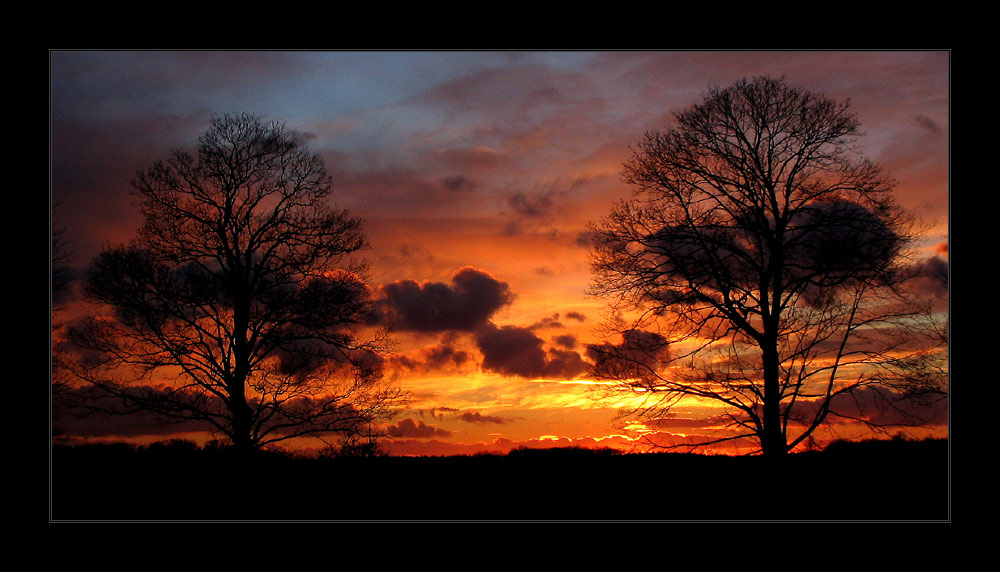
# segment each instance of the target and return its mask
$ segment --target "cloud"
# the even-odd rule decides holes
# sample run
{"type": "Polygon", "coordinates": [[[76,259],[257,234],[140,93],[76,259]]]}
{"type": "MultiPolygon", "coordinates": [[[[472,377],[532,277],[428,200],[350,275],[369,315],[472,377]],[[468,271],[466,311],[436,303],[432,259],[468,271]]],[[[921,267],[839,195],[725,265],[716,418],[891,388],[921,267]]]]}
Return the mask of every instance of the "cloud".
{"type": "MultiPolygon", "coordinates": [[[[914,281],[914,286],[919,293],[946,298],[948,293],[949,277],[949,261],[938,256],[934,256],[918,262],[915,269],[917,275],[914,281]]],[[[947,255],[947,244],[944,248],[945,257],[947,255]]]]}
{"type": "Polygon", "coordinates": [[[652,419],[642,422],[646,427],[656,430],[679,429],[706,429],[728,424],[728,420],[723,417],[713,417],[711,418],[660,418],[652,419]]]}
{"type": "Polygon", "coordinates": [[[447,430],[434,427],[426,424],[422,421],[407,418],[401,420],[396,424],[389,427],[387,431],[389,436],[395,438],[423,438],[446,437],[450,436],[451,432],[447,430]]]}
{"type": "Polygon", "coordinates": [[[552,348],[547,351],[547,360],[544,377],[560,379],[571,379],[586,372],[589,366],[578,352],[569,350],[564,350],[552,348]]]}
{"type": "Polygon", "coordinates": [[[534,189],[529,191],[519,190],[506,193],[504,200],[506,206],[513,215],[513,220],[507,224],[514,226],[526,225],[535,226],[542,224],[551,224],[564,215],[569,214],[577,214],[583,190],[587,183],[585,179],[569,179],[558,177],[549,181],[536,183],[534,189]]]}
{"type": "Polygon", "coordinates": [[[530,218],[537,218],[546,216],[552,211],[554,203],[554,192],[550,191],[545,194],[530,196],[523,192],[516,192],[509,195],[507,199],[507,204],[518,216],[530,218]]]}
{"type": "Polygon", "coordinates": [[[367,220],[443,216],[474,217],[481,213],[487,200],[474,191],[479,185],[463,175],[453,173],[454,167],[437,165],[433,158],[389,159],[383,156],[356,155],[340,157],[326,163],[336,182],[339,205],[361,215],[367,220]]]}
{"type": "Polygon", "coordinates": [[[943,131],[940,125],[932,118],[922,114],[916,114],[913,119],[918,125],[933,135],[937,135],[943,131]]]}
{"type": "Polygon", "coordinates": [[[624,436],[611,436],[602,438],[586,437],[577,438],[561,437],[549,437],[520,440],[498,437],[489,443],[484,442],[470,443],[454,443],[436,440],[419,440],[395,441],[386,444],[386,448],[394,455],[434,456],[449,455],[470,455],[487,453],[498,454],[505,454],[514,449],[547,449],[563,447],[569,447],[593,449],[602,449],[613,448],[627,451],[636,448],[636,442],[624,436]]]}
{"type": "Polygon", "coordinates": [[[574,244],[578,247],[588,249],[593,248],[595,234],[593,232],[585,231],[580,231],[576,236],[574,240],[574,244]]]}
{"type": "Polygon", "coordinates": [[[566,209],[558,207],[555,198],[559,193],[551,192],[535,195],[529,195],[523,192],[516,192],[508,195],[505,202],[513,216],[505,222],[503,233],[507,236],[518,236],[530,234],[546,238],[553,241],[561,240],[561,230],[553,225],[558,214],[563,213],[566,209]]]}
{"type": "Polygon", "coordinates": [[[577,344],[577,340],[575,336],[568,334],[563,335],[559,335],[552,338],[553,342],[567,349],[574,349],[577,344]]]}
{"type": "Polygon", "coordinates": [[[458,417],[459,420],[470,423],[477,424],[505,424],[509,422],[509,420],[496,416],[484,415],[477,411],[466,411],[458,417]]]}
{"type": "Polygon", "coordinates": [[[550,268],[546,266],[542,266],[540,267],[536,267],[532,269],[532,272],[541,276],[555,276],[555,271],[550,268]]]}
{"type": "Polygon", "coordinates": [[[451,365],[458,366],[462,366],[472,361],[472,355],[463,350],[459,350],[449,345],[438,345],[425,348],[421,351],[425,364],[434,369],[441,369],[451,365]]]}
{"type": "Polygon", "coordinates": [[[482,170],[491,170],[503,166],[508,162],[509,158],[504,152],[484,145],[480,146],[448,149],[440,151],[433,156],[452,168],[482,170]]]}
{"type": "Polygon", "coordinates": [[[419,372],[438,371],[461,371],[476,364],[472,354],[464,350],[458,349],[447,343],[422,348],[414,355],[395,354],[387,359],[393,367],[419,372]]]}
{"type": "Polygon", "coordinates": [[[443,419],[447,416],[453,413],[457,413],[460,409],[444,406],[441,406],[428,409],[416,409],[415,412],[421,417],[429,416],[434,419],[443,419]]]}
{"type": "Polygon", "coordinates": [[[445,177],[442,182],[443,187],[448,190],[453,192],[472,191],[478,186],[476,182],[470,180],[462,175],[456,175],[454,176],[445,177]]]}
{"type": "MultiPolygon", "coordinates": [[[[91,386],[79,387],[62,385],[53,389],[53,426],[55,432],[76,437],[91,438],[111,437],[168,436],[179,433],[210,431],[214,428],[207,422],[199,420],[184,420],[170,419],[146,410],[129,408],[118,398],[91,386]]],[[[138,394],[153,395],[164,393],[164,388],[149,386],[136,386],[133,391],[138,394]]]]}
{"type": "Polygon", "coordinates": [[[613,379],[621,379],[631,377],[641,377],[653,370],[659,369],[659,365],[669,360],[670,355],[668,341],[657,333],[639,330],[630,330],[622,333],[622,340],[620,344],[605,343],[588,345],[587,356],[595,362],[594,370],[597,375],[613,379]]]}
{"type": "Polygon", "coordinates": [[[514,326],[497,327],[492,325],[476,333],[476,342],[484,356],[483,369],[511,376],[532,377],[539,375],[545,368],[545,353],[542,347],[544,342],[528,329],[514,326]]]}
{"type": "Polygon", "coordinates": [[[829,423],[847,422],[851,419],[864,419],[877,426],[897,426],[946,424],[948,419],[948,400],[943,398],[935,399],[921,396],[903,397],[887,389],[875,386],[871,386],[846,394],[839,395],[831,399],[829,423]]]}
{"type": "Polygon", "coordinates": [[[562,328],[563,324],[559,321],[560,317],[559,313],[555,313],[550,317],[545,317],[528,327],[528,329],[535,330],[535,329],[556,328],[562,328]]]}
{"type": "Polygon", "coordinates": [[[475,340],[484,357],[482,364],[484,370],[514,377],[537,378],[571,379],[585,372],[588,368],[579,353],[567,350],[551,349],[547,351],[543,348],[545,342],[536,336],[531,329],[515,326],[505,326],[499,327],[491,323],[478,330],[475,335],[475,340]]]}
{"type": "Polygon", "coordinates": [[[434,282],[419,283],[411,278],[379,286],[375,295],[374,312],[378,322],[397,330],[419,332],[471,331],[485,323],[499,310],[513,302],[514,296],[506,282],[499,281],[489,273],[469,266],[456,270],[449,284],[434,282]]]}
{"type": "Polygon", "coordinates": [[[722,430],[713,430],[705,434],[696,432],[691,434],[685,432],[673,433],[665,431],[646,434],[636,443],[641,450],[656,450],[675,449],[679,451],[689,451],[698,450],[698,447],[704,447],[702,451],[725,452],[744,454],[759,450],[759,444],[753,437],[745,437],[735,438],[734,432],[722,430]],[[705,444],[721,438],[726,438],[725,442],[709,445],[705,444]]]}

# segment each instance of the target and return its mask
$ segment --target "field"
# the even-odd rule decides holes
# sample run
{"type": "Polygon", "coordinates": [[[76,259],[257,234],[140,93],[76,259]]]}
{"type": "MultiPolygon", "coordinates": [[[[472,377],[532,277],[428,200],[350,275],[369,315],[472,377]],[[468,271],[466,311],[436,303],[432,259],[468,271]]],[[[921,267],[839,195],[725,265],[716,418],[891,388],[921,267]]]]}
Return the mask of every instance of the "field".
{"type": "Polygon", "coordinates": [[[835,442],[824,451],[792,455],[777,463],[758,457],[731,457],[673,453],[617,454],[607,450],[566,449],[518,450],[506,455],[447,457],[296,458],[270,453],[245,459],[226,449],[200,449],[182,443],[138,448],[121,445],[54,446],[51,453],[50,521],[442,521],[835,521],[950,521],[950,466],[947,440],[835,442]]]}

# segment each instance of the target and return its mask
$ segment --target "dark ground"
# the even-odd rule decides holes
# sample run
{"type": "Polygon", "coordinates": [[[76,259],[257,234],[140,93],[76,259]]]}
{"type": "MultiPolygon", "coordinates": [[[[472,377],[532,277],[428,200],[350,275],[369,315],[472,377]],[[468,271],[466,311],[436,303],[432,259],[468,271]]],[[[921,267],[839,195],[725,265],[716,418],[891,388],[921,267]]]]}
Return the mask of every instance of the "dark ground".
{"type": "Polygon", "coordinates": [[[580,449],[520,450],[505,456],[414,458],[394,457],[302,459],[270,454],[245,459],[226,449],[200,449],[185,443],[138,448],[122,445],[57,446],[52,449],[50,521],[196,521],[200,520],[389,521],[463,520],[482,521],[729,521],[733,520],[858,521],[950,521],[950,469],[947,440],[910,441],[894,440],[834,444],[823,452],[795,454],[775,465],[760,457],[729,457],[671,453],[626,455],[580,449]]]}

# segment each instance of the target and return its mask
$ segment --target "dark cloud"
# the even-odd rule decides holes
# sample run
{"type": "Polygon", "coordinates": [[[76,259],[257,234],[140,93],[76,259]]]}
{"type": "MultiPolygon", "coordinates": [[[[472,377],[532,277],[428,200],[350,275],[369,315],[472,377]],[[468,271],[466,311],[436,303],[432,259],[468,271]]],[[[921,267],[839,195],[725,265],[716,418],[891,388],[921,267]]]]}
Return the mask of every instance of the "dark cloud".
{"type": "Polygon", "coordinates": [[[524,232],[522,225],[517,221],[508,221],[505,225],[503,231],[503,236],[513,237],[522,235],[524,232]]]}
{"type": "Polygon", "coordinates": [[[587,365],[577,352],[555,349],[544,350],[544,341],[536,336],[530,328],[511,326],[498,326],[490,324],[475,332],[475,340],[484,357],[482,364],[484,370],[510,376],[529,378],[540,377],[562,379],[571,379],[587,371],[587,365]]]}
{"type": "Polygon", "coordinates": [[[479,424],[505,424],[509,422],[509,420],[495,416],[483,415],[477,411],[467,411],[458,417],[459,420],[470,423],[479,424]]]}
{"type": "Polygon", "coordinates": [[[461,175],[447,177],[441,182],[445,189],[455,192],[466,191],[471,191],[476,189],[477,185],[474,181],[472,181],[461,175]]]}
{"type": "Polygon", "coordinates": [[[550,317],[546,317],[528,327],[528,329],[558,328],[562,328],[563,324],[559,321],[560,317],[559,312],[550,317]]]}
{"type": "Polygon", "coordinates": [[[537,185],[534,190],[528,192],[521,190],[508,193],[505,198],[506,206],[512,210],[516,218],[521,221],[529,221],[533,223],[550,220],[554,215],[563,213],[568,209],[563,203],[569,198],[577,197],[587,182],[582,179],[567,180],[558,179],[537,185]]]}
{"type": "Polygon", "coordinates": [[[543,347],[544,342],[529,329],[513,326],[505,326],[499,327],[491,324],[476,333],[476,342],[485,357],[482,366],[484,370],[512,376],[533,377],[540,375],[545,369],[545,353],[543,347]]]}
{"type": "Polygon", "coordinates": [[[518,216],[532,218],[537,218],[546,216],[551,213],[554,203],[554,195],[552,191],[541,195],[530,196],[523,192],[515,192],[508,196],[506,203],[518,216]]]}
{"type": "Polygon", "coordinates": [[[546,367],[544,376],[549,378],[562,379],[571,379],[586,372],[589,366],[578,352],[553,348],[548,350],[546,367]]]}
{"type": "Polygon", "coordinates": [[[445,437],[452,435],[450,431],[434,427],[426,424],[422,421],[407,418],[401,420],[396,424],[389,427],[387,431],[389,436],[395,438],[422,438],[445,437]]]}
{"type": "Polygon", "coordinates": [[[635,444],[624,436],[614,436],[609,438],[596,439],[591,437],[575,438],[563,437],[555,439],[551,438],[519,440],[515,440],[499,437],[488,443],[482,442],[462,444],[435,440],[422,441],[418,440],[394,441],[386,444],[386,448],[394,455],[434,456],[455,455],[472,455],[485,453],[498,454],[505,454],[514,449],[549,449],[559,447],[569,447],[593,449],[607,449],[634,450],[635,444]]]}
{"type": "Polygon", "coordinates": [[[656,430],[679,429],[706,429],[728,424],[729,420],[723,417],[701,418],[661,418],[651,419],[643,422],[643,424],[652,429],[656,430]]]}
{"type": "Polygon", "coordinates": [[[428,250],[419,246],[416,246],[404,244],[399,247],[398,252],[401,257],[407,259],[413,259],[423,261],[433,261],[434,257],[428,250]]]}
{"type": "Polygon", "coordinates": [[[553,342],[567,349],[573,349],[577,346],[577,341],[576,337],[572,335],[567,334],[565,335],[559,335],[552,338],[553,342]]]}
{"type": "Polygon", "coordinates": [[[566,317],[569,319],[573,319],[582,322],[586,319],[585,315],[579,312],[574,311],[566,312],[566,317]]]}
{"type": "Polygon", "coordinates": [[[485,146],[470,147],[446,149],[435,154],[434,158],[453,168],[472,169],[479,171],[495,169],[504,165],[509,162],[509,157],[501,151],[485,146]]]}
{"type": "Polygon", "coordinates": [[[638,330],[630,330],[622,333],[622,340],[620,344],[605,343],[588,345],[587,355],[595,364],[594,370],[597,375],[615,379],[630,377],[641,377],[656,369],[670,358],[668,341],[657,333],[638,330]]]}
{"type": "Polygon", "coordinates": [[[574,241],[574,244],[579,247],[589,249],[593,247],[594,241],[594,233],[588,231],[584,231],[578,233],[574,241]]]}
{"type": "Polygon", "coordinates": [[[421,409],[416,410],[421,417],[428,415],[435,419],[443,419],[447,414],[456,413],[460,410],[456,408],[446,407],[437,407],[425,410],[421,409]]]}
{"type": "Polygon", "coordinates": [[[514,296],[507,283],[498,280],[487,272],[468,266],[459,269],[452,276],[451,284],[436,282],[419,283],[412,279],[401,280],[380,286],[376,293],[374,312],[380,323],[398,330],[420,332],[471,331],[485,323],[501,308],[512,303],[514,296]]]}
{"type": "Polygon", "coordinates": [[[422,348],[415,356],[399,354],[390,357],[389,361],[392,366],[409,370],[422,372],[435,371],[458,371],[475,364],[473,356],[468,352],[456,348],[448,343],[422,348]]]}
{"type": "Polygon", "coordinates": [[[939,124],[932,118],[922,114],[919,114],[914,117],[916,123],[932,134],[939,134],[942,130],[939,124]]]}
{"type": "Polygon", "coordinates": [[[459,350],[449,345],[439,345],[423,349],[421,353],[424,358],[424,362],[430,367],[434,369],[442,369],[449,365],[462,366],[472,361],[472,355],[463,350],[459,350]]]}
{"type": "MultiPolygon", "coordinates": [[[[387,166],[376,160],[365,157],[350,157],[328,164],[331,173],[337,182],[336,189],[342,192],[338,199],[340,205],[362,215],[368,220],[388,217],[439,216],[445,212],[453,216],[463,213],[474,213],[479,211],[475,193],[458,192],[452,188],[448,188],[448,179],[428,174],[402,163],[387,166]]],[[[454,186],[464,184],[456,179],[450,183],[454,186]]]]}
{"type": "Polygon", "coordinates": [[[948,311],[949,286],[950,282],[949,269],[949,262],[947,256],[947,242],[937,246],[936,255],[913,262],[911,267],[907,269],[910,274],[908,282],[910,296],[920,299],[931,304],[931,311],[939,313],[944,313],[948,311]]]}
{"type": "Polygon", "coordinates": [[[529,235],[550,240],[557,243],[576,242],[574,238],[557,225],[568,215],[572,216],[586,201],[581,198],[580,188],[586,184],[583,180],[566,181],[558,179],[544,183],[540,183],[530,190],[517,190],[503,195],[503,207],[507,209],[508,215],[503,231],[505,236],[518,236],[529,235]]]}
{"type": "MultiPolygon", "coordinates": [[[[53,386],[53,428],[57,434],[70,435],[83,438],[156,436],[164,436],[184,432],[210,431],[215,428],[208,423],[198,420],[179,420],[164,417],[143,409],[133,409],[126,406],[121,399],[90,386],[76,388],[65,385],[53,386]]],[[[162,394],[164,389],[151,386],[136,386],[133,392],[147,396],[162,394]]]]}
{"type": "Polygon", "coordinates": [[[914,281],[914,285],[918,292],[939,297],[946,297],[948,293],[949,277],[949,265],[948,261],[936,256],[918,262],[916,269],[917,275],[914,281]]]}
{"type": "MultiPolygon", "coordinates": [[[[859,419],[878,427],[895,427],[945,425],[948,421],[948,401],[942,394],[936,397],[927,395],[903,396],[886,388],[877,386],[869,386],[847,393],[839,394],[832,399],[829,406],[830,410],[827,422],[833,424],[850,424],[859,419]]],[[[810,422],[823,402],[818,400],[799,403],[796,415],[801,421],[810,422]]]]}
{"type": "Polygon", "coordinates": [[[724,442],[712,445],[712,450],[728,450],[740,454],[748,453],[759,449],[759,443],[752,437],[738,437],[730,430],[711,429],[703,432],[699,431],[692,432],[690,428],[685,428],[676,434],[668,431],[662,431],[643,435],[642,442],[644,448],[648,450],[667,449],[675,448],[680,451],[693,450],[717,439],[726,438],[724,442]]]}

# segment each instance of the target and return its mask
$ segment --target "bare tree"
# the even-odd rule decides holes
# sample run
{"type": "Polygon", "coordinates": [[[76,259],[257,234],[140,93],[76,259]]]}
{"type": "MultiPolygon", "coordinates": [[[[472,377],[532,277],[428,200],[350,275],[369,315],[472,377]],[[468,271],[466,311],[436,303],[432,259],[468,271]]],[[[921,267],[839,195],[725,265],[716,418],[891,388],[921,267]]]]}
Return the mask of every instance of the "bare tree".
{"type": "Polygon", "coordinates": [[[872,416],[857,415],[855,406],[862,401],[895,404],[904,393],[943,393],[940,376],[924,387],[909,382],[900,366],[942,351],[926,344],[927,309],[906,292],[913,268],[904,255],[913,237],[914,221],[893,202],[893,182],[875,165],[857,155],[852,144],[859,127],[846,102],[839,103],[771,78],[757,78],[710,90],[703,102],[675,114],[676,126],[665,132],[648,132],[624,167],[624,180],[636,189],[633,199],[619,203],[608,217],[591,226],[595,236],[593,293],[610,298],[620,318],[612,327],[622,341],[591,346],[595,375],[648,398],[634,413],[649,418],[662,417],[685,398],[705,399],[726,407],[727,431],[698,445],[751,437],[765,455],[784,455],[835,415],[871,421],[872,416]]]}
{"type": "Polygon", "coordinates": [[[179,149],[136,176],[132,184],[145,221],[133,243],[104,250],[91,264],[84,279],[87,298],[112,310],[110,315],[93,317],[74,327],[70,335],[79,352],[73,368],[78,377],[122,401],[129,410],[147,410],[173,419],[206,421],[240,448],[252,449],[300,436],[351,435],[365,431],[400,399],[399,391],[381,380],[382,339],[377,333],[360,342],[369,306],[369,289],[365,283],[365,264],[351,256],[367,245],[360,220],[327,204],[333,186],[321,159],[304,148],[301,137],[281,124],[264,122],[250,115],[216,117],[200,140],[195,155],[179,149]]]}

